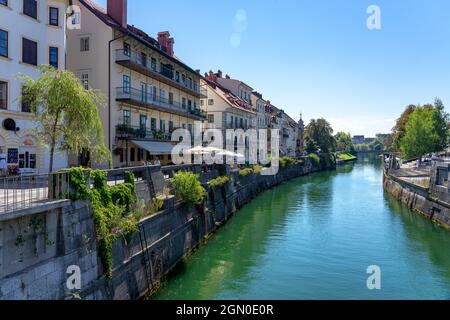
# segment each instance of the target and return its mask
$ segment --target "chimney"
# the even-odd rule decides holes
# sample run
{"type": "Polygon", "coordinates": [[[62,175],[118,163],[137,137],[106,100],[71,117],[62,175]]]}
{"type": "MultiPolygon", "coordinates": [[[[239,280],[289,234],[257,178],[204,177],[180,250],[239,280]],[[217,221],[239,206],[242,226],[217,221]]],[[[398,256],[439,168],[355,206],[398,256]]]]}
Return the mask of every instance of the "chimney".
{"type": "Polygon", "coordinates": [[[217,77],[211,69],[209,72],[208,78],[207,76],[208,80],[215,82],[217,82],[217,77]]]}
{"type": "Polygon", "coordinates": [[[127,29],[128,24],[127,21],[127,0],[108,0],[107,3],[107,14],[124,28],[127,29]]]}
{"type": "Polygon", "coordinates": [[[217,77],[220,78],[222,78],[223,73],[221,73],[223,72],[219,69],[217,73],[217,77]]]}
{"type": "Polygon", "coordinates": [[[170,33],[167,31],[162,31],[164,32],[159,32],[157,35],[157,39],[160,46],[162,50],[171,56],[174,56],[174,38],[172,38],[170,37],[170,33]]]}
{"type": "Polygon", "coordinates": [[[225,77],[226,79],[230,79],[230,77],[227,73],[225,77]]]}

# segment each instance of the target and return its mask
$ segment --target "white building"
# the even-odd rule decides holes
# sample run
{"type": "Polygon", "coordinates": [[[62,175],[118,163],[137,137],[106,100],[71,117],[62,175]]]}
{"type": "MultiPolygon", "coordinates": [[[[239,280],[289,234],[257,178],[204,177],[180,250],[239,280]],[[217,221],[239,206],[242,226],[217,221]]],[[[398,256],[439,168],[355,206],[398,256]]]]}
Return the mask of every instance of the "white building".
{"type": "MultiPolygon", "coordinates": [[[[65,31],[66,25],[65,15],[68,1],[56,0],[49,1],[21,0],[0,0],[0,155],[0,159],[6,159],[10,173],[17,173],[18,167],[21,174],[45,173],[48,169],[49,163],[48,147],[40,145],[36,136],[35,124],[27,106],[21,104],[19,98],[21,94],[21,84],[17,77],[19,73],[35,78],[39,76],[37,66],[41,64],[51,64],[58,68],[65,69],[65,31]]],[[[54,170],[67,166],[67,154],[55,154],[54,170]]]]}
{"type": "Polygon", "coordinates": [[[220,129],[222,132],[224,141],[226,136],[226,129],[242,129],[245,131],[249,129],[255,129],[256,109],[249,103],[250,95],[247,100],[238,96],[228,89],[219,84],[219,79],[220,73],[215,74],[211,71],[202,81],[206,84],[207,92],[207,98],[201,100],[202,107],[207,112],[208,120],[205,124],[205,129],[220,129]]]}

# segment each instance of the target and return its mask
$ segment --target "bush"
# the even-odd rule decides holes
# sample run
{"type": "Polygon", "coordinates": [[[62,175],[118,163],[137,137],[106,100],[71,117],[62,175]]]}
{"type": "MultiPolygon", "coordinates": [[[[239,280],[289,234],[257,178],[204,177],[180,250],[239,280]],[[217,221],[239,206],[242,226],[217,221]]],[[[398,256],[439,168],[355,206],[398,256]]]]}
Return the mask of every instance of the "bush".
{"type": "Polygon", "coordinates": [[[254,165],[253,168],[253,173],[258,174],[262,171],[262,166],[258,165],[254,165]]]}
{"type": "Polygon", "coordinates": [[[239,170],[239,176],[244,177],[249,175],[253,173],[253,169],[251,168],[246,168],[239,170]]]}
{"type": "Polygon", "coordinates": [[[279,161],[280,163],[280,167],[282,168],[286,166],[293,165],[297,163],[296,160],[290,157],[281,157],[279,161]]]}
{"type": "Polygon", "coordinates": [[[230,182],[231,179],[227,176],[221,176],[214,179],[211,179],[208,183],[208,184],[211,188],[220,187],[230,182]]]}
{"type": "Polygon", "coordinates": [[[175,195],[183,201],[188,204],[194,205],[201,204],[206,194],[205,190],[202,186],[199,179],[199,175],[189,172],[180,172],[172,179],[171,183],[174,190],[175,195]]]}
{"type": "Polygon", "coordinates": [[[310,154],[308,157],[310,158],[315,166],[318,166],[320,163],[320,159],[318,155],[316,154],[310,154]]]}

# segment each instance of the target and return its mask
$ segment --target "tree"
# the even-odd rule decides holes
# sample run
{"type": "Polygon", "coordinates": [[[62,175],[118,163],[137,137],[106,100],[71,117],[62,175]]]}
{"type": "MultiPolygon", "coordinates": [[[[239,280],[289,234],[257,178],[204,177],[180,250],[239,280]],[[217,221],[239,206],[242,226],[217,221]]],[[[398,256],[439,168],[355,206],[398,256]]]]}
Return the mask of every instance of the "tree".
{"type": "Polygon", "coordinates": [[[99,115],[97,106],[104,106],[104,98],[98,91],[85,89],[80,81],[73,73],[57,69],[50,66],[40,66],[41,76],[36,80],[26,76],[22,77],[24,81],[22,94],[20,100],[30,106],[37,123],[38,136],[41,141],[50,147],[50,157],[49,172],[53,172],[54,154],[56,149],[64,150],[79,154],[84,150],[89,150],[92,157],[99,162],[106,160],[110,161],[110,154],[104,143],[103,127],[99,115]]]}
{"type": "Polygon", "coordinates": [[[403,156],[407,159],[419,157],[419,162],[421,162],[421,158],[424,154],[436,151],[437,144],[440,139],[434,126],[435,109],[426,107],[417,107],[409,117],[405,127],[405,133],[403,137],[400,141],[400,149],[403,156]]]}
{"type": "Polygon", "coordinates": [[[436,97],[434,105],[434,113],[433,117],[434,127],[439,138],[435,147],[436,150],[442,150],[446,149],[448,145],[449,133],[449,114],[446,112],[442,100],[436,97]]]}
{"type": "Polygon", "coordinates": [[[324,152],[331,152],[335,150],[336,146],[336,141],[333,135],[333,130],[330,124],[325,120],[325,119],[321,118],[316,120],[315,119],[311,120],[311,121],[305,129],[305,133],[306,137],[315,142],[320,149],[324,152]]]}
{"type": "Polygon", "coordinates": [[[308,137],[307,136],[305,140],[306,144],[306,151],[309,153],[316,153],[319,148],[314,140],[313,140],[308,137]]]}
{"type": "Polygon", "coordinates": [[[339,132],[335,135],[336,145],[336,150],[342,152],[350,152],[354,150],[353,142],[350,133],[340,132],[339,132]]]}
{"type": "Polygon", "coordinates": [[[416,110],[417,106],[411,104],[411,105],[407,106],[406,108],[399,118],[397,119],[395,127],[392,130],[392,146],[395,150],[399,151],[400,149],[400,142],[403,137],[404,137],[405,133],[405,128],[409,118],[412,113],[416,110]]]}

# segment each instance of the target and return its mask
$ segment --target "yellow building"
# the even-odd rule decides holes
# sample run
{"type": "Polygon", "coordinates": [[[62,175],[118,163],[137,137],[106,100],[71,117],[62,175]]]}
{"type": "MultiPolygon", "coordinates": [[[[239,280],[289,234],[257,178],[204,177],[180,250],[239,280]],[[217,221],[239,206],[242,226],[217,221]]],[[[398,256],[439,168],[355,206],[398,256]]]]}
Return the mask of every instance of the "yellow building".
{"type": "MultiPolygon", "coordinates": [[[[74,0],[72,4],[80,6],[81,12],[78,16],[81,28],[77,30],[69,30],[67,39],[67,68],[77,74],[86,87],[97,89],[103,92],[107,100],[106,108],[99,108],[105,132],[105,144],[112,151],[114,167],[139,165],[146,161],[159,160],[162,164],[171,163],[170,153],[174,142],[171,141],[171,132],[179,127],[193,130],[194,122],[206,120],[206,113],[200,109],[200,98],[204,96],[200,87],[201,75],[179,60],[174,53],[174,40],[167,31],[158,33],[157,39],[152,38],[143,31],[127,24],[127,0],[108,0],[106,10],[87,0],[74,0]]],[[[87,158],[71,159],[71,164],[86,165],[87,158]]]]}

